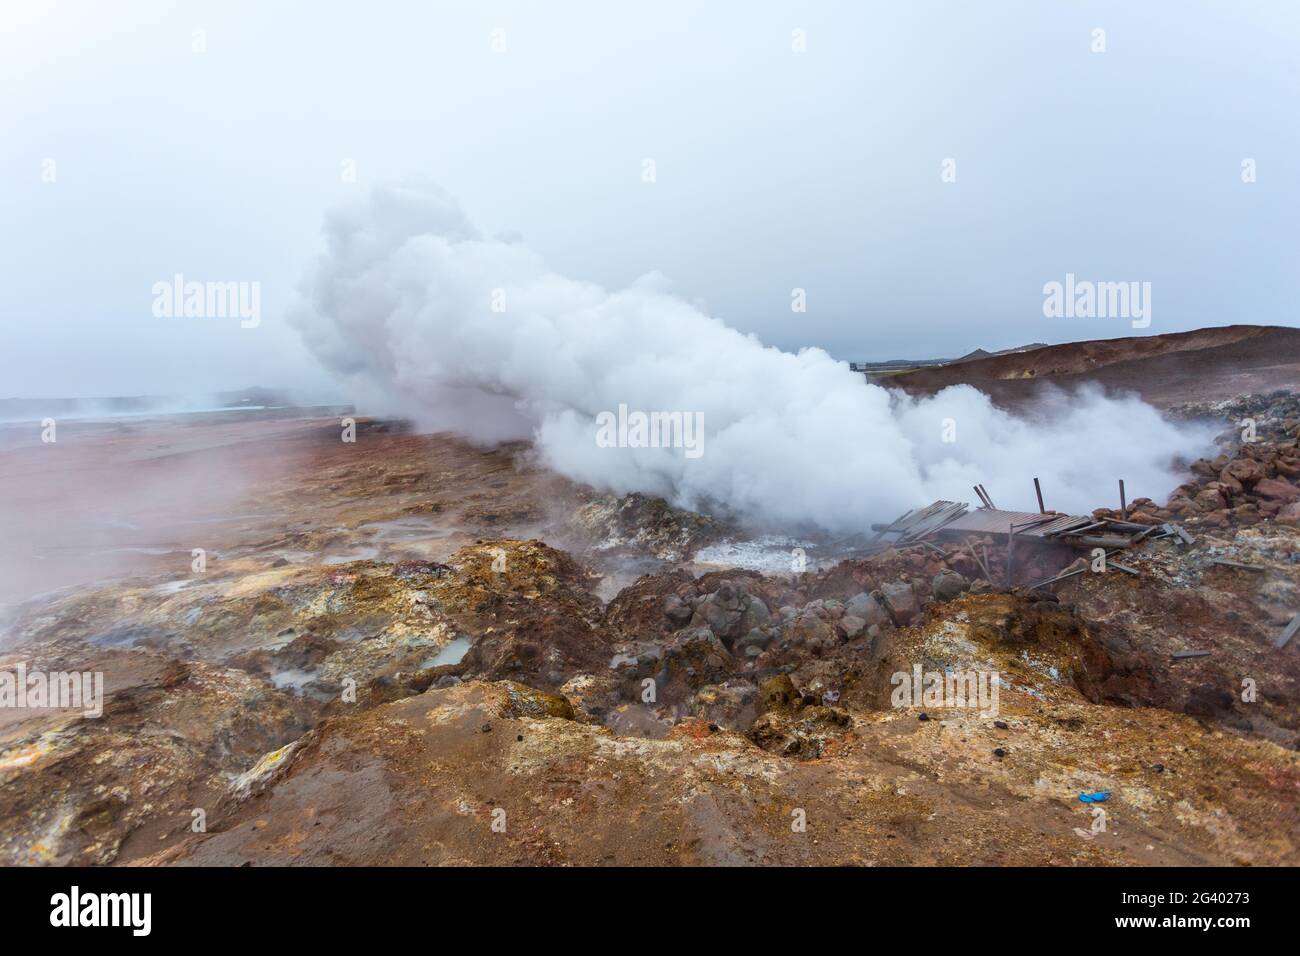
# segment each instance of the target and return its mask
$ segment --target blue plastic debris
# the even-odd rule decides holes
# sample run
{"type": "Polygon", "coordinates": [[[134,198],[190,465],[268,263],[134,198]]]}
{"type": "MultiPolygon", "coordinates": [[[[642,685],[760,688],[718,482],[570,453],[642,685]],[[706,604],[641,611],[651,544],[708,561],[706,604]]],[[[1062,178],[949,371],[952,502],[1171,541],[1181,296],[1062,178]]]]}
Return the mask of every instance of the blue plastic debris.
{"type": "Polygon", "coordinates": [[[1079,801],[1085,803],[1098,803],[1106,801],[1110,795],[1110,791],[1097,791],[1099,792],[1089,793],[1084,792],[1079,794],[1079,801]]]}

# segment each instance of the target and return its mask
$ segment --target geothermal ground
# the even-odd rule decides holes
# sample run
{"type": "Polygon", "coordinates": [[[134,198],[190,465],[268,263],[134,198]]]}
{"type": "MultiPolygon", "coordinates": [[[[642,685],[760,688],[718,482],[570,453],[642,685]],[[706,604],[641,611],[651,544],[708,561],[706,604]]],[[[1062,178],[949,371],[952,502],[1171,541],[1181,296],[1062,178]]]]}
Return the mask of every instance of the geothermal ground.
{"type": "Polygon", "coordinates": [[[1130,522],[1182,524],[1192,539],[1147,540],[1118,559],[1133,573],[1087,570],[1040,589],[1028,587],[1077,564],[1079,553],[1018,550],[1010,586],[1003,543],[976,536],[867,552],[862,541],[787,541],[642,498],[601,496],[536,467],[525,445],[478,449],[446,435],[414,435],[399,423],[359,419],[355,443],[343,443],[338,418],[215,416],[62,426],[56,445],[41,444],[30,427],[8,429],[0,465],[6,535],[0,668],[103,673],[104,712],[0,710],[0,862],[10,864],[929,864],[1300,864],[1300,639],[1276,646],[1300,606],[1300,394],[1292,388],[1213,402],[1166,404],[1171,414],[1221,425],[1218,457],[1192,463],[1182,486],[1132,503],[1130,522]],[[996,708],[896,700],[896,673],[997,673],[996,708]],[[1257,440],[1243,443],[1238,421],[1254,419],[1257,440]],[[810,564],[796,573],[787,559],[802,546],[810,564]]]}

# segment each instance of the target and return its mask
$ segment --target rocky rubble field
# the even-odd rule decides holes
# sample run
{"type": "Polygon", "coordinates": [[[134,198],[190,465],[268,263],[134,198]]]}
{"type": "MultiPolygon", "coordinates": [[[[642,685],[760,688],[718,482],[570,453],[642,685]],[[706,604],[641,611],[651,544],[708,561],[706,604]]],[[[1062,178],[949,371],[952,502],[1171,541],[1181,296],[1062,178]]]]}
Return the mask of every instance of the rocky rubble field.
{"type": "MultiPolygon", "coordinates": [[[[1300,417],[1294,397],[1266,396],[1214,414],[1257,417],[1257,443],[1232,440],[1162,507],[1138,500],[1131,521],[1180,521],[1195,541],[1150,540],[1123,558],[1136,573],[1082,573],[1045,588],[1004,588],[1005,556],[990,538],[908,546],[792,576],[666,568],[643,575],[602,601],[603,572],[541,540],[484,536],[434,560],[300,562],[244,550],[211,573],[177,581],[146,575],[50,596],[19,609],[0,666],[102,671],[108,684],[104,714],[0,712],[0,862],[24,864],[1221,864],[1300,864],[1300,638],[1281,650],[1273,642],[1300,604],[1296,524],[1289,510],[1300,417]],[[996,674],[996,696],[974,707],[925,698],[900,701],[898,674],[996,674]],[[1107,791],[1104,829],[1079,794],[1107,791]],[[987,580],[975,552],[990,556],[987,580]]],[[[680,520],[654,501],[588,499],[583,520],[612,546],[678,559],[718,531],[708,519],[680,520]]],[[[1024,582],[1050,577],[1070,560],[1048,553],[1016,557],[1024,582]]]]}
{"type": "MultiPolygon", "coordinates": [[[[1216,439],[1222,451],[1213,459],[1200,459],[1191,465],[1192,478],[1177,488],[1163,507],[1158,507],[1149,499],[1134,500],[1129,520],[1142,524],[1174,520],[1196,527],[1217,528],[1251,526],[1267,519],[1292,527],[1300,526],[1300,442],[1300,396],[1285,391],[1215,403],[1185,404],[1171,408],[1172,415],[1192,419],[1227,420],[1233,424],[1216,439]]],[[[1116,517],[1116,513],[1108,509],[1098,509],[1097,516],[1116,517]]]]}

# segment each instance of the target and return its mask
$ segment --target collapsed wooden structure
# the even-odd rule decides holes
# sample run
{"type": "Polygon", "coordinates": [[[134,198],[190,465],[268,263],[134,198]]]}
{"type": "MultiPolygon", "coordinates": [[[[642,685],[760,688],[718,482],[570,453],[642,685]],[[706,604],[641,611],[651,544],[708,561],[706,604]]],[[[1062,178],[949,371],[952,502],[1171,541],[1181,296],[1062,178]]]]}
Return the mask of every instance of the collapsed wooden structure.
{"type": "MultiPolygon", "coordinates": [[[[1193,544],[1193,538],[1182,526],[1174,523],[1144,524],[1106,517],[1072,515],[1045,509],[1039,480],[1035,477],[1034,486],[1040,510],[1036,513],[1007,511],[996,508],[983,485],[973,487],[982,504],[973,510],[966,502],[937,501],[926,507],[908,512],[886,525],[872,525],[875,536],[869,544],[872,549],[920,544],[940,550],[929,538],[962,538],[973,535],[1006,542],[1006,585],[1014,583],[1013,563],[1016,543],[1041,545],[1056,544],[1079,550],[1106,552],[1107,567],[1134,576],[1138,571],[1112,559],[1118,554],[1147,540],[1173,538],[1185,544],[1193,544]]],[[[1031,588],[1039,588],[1079,573],[1084,569],[1075,568],[1034,584],[1031,588]]],[[[992,578],[986,552],[982,557],[971,550],[972,555],[990,582],[992,578]]],[[[1120,513],[1127,517],[1124,483],[1120,481],[1120,513]]]]}
{"type": "Polygon", "coordinates": [[[1148,525],[1114,519],[1072,515],[1051,511],[1036,513],[1006,511],[984,505],[972,511],[965,502],[938,501],[924,508],[908,512],[887,525],[873,525],[876,536],[872,543],[898,545],[912,543],[936,535],[952,536],[981,535],[1003,540],[1051,541],[1082,549],[1126,549],[1148,538],[1177,537],[1185,543],[1191,543],[1192,537],[1179,525],[1169,523],[1148,525]]]}
{"type": "MultiPolygon", "coordinates": [[[[1093,552],[1100,549],[1105,555],[1104,568],[1136,577],[1140,572],[1113,557],[1148,540],[1172,539],[1186,546],[1194,543],[1193,537],[1179,524],[1170,522],[1146,524],[1127,521],[1127,503],[1122,479],[1119,483],[1121,518],[1070,515],[1045,509],[1039,479],[1033,479],[1040,511],[1036,513],[997,510],[983,485],[973,487],[982,504],[972,511],[966,502],[937,501],[926,507],[909,511],[888,524],[871,526],[876,535],[868,543],[868,551],[924,546],[948,557],[948,553],[929,539],[934,538],[988,538],[1006,543],[1005,586],[1012,587],[1015,583],[1013,560],[1016,544],[1055,544],[1093,552]]],[[[1087,571],[1093,564],[1076,559],[1066,570],[1028,586],[1032,591],[1087,571]]],[[[968,545],[966,550],[990,583],[994,582],[987,548],[968,545]]],[[[1283,650],[1300,631],[1300,613],[1296,613],[1274,642],[1274,649],[1283,650]]],[[[1268,568],[1214,556],[1207,563],[1263,574],[1268,568]]],[[[1189,649],[1172,653],[1173,661],[1196,659],[1210,655],[1209,650],[1189,649]]]]}

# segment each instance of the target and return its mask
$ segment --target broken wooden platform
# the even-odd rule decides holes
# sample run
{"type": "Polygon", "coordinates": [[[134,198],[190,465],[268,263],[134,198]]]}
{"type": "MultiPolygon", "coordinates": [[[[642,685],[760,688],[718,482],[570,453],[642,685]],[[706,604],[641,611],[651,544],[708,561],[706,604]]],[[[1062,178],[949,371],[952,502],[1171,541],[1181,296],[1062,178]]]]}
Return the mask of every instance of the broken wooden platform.
{"type": "Polygon", "coordinates": [[[1038,513],[1010,511],[984,506],[971,510],[967,503],[939,500],[924,508],[908,512],[886,525],[873,525],[877,533],[874,543],[899,545],[914,542],[935,535],[954,536],[979,535],[1008,541],[1012,538],[1034,542],[1057,542],[1081,549],[1126,549],[1143,540],[1175,537],[1187,544],[1193,540],[1181,526],[1170,524],[1145,525],[1121,520],[1072,515],[1051,511],[1038,513]]]}

